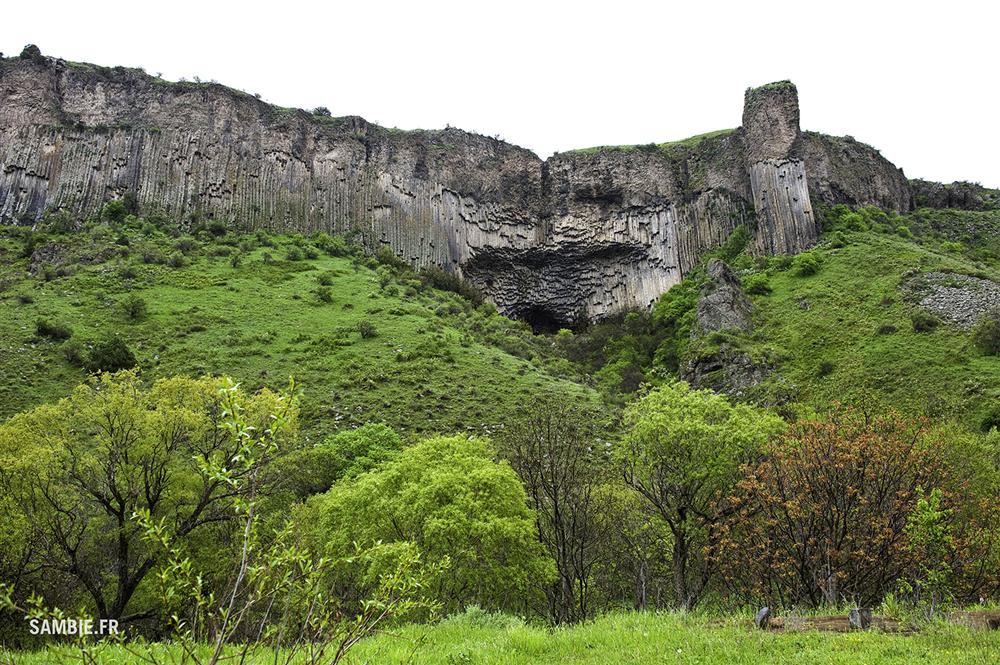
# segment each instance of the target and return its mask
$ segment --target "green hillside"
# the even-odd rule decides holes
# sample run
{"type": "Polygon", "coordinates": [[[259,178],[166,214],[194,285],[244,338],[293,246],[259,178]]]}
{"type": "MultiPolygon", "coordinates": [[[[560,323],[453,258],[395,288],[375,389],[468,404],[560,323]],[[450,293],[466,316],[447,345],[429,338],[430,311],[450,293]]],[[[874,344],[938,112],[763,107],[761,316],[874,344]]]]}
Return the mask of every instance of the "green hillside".
{"type": "Polygon", "coordinates": [[[292,375],[304,391],[303,414],[307,433],[317,434],[374,420],[410,433],[490,430],[539,392],[559,389],[589,400],[591,392],[570,380],[572,368],[552,357],[546,340],[534,338],[526,326],[498,316],[490,305],[476,305],[456,293],[440,290],[383,255],[384,264],[328,236],[309,238],[261,234],[244,236],[206,231],[174,237],[137,220],[114,231],[100,224],[84,232],[55,233],[9,228],[3,233],[0,275],[0,418],[61,397],[85,378],[86,355],[95,344],[113,336],[124,340],[147,376],[228,374],[252,387],[284,385],[292,375]],[[38,323],[69,328],[72,336],[38,333],[38,323]],[[128,312],[128,303],[135,301],[144,312],[128,312]]]}

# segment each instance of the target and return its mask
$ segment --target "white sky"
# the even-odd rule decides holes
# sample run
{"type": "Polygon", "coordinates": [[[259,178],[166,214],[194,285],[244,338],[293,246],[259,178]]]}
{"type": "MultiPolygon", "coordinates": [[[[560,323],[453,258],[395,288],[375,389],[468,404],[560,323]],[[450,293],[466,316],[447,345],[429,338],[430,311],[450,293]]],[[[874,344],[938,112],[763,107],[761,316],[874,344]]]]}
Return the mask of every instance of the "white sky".
{"type": "Polygon", "coordinates": [[[309,108],[325,105],[336,115],[356,114],[384,125],[405,128],[439,128],[447,124],[503,138],[545,156],[560,150],[607,144],[663,142],[740,124],[744,88],[786,78],[798,85],[803,128],[853,137],[877,147],[909,176],[948,181],[965,179],[1000,188],[1000,41],[998,4],[990,2],[784,1],[584,2],[510,0],[506,2],[302,2],[290,0],[265,2],[93,2],[6,2],[0,27],[0,51],[15,56],[26,43],[37,43],[44,54],[107,65],[139,66],[170,79],[199,77],[256,93],[276,104],[309,108]]]}

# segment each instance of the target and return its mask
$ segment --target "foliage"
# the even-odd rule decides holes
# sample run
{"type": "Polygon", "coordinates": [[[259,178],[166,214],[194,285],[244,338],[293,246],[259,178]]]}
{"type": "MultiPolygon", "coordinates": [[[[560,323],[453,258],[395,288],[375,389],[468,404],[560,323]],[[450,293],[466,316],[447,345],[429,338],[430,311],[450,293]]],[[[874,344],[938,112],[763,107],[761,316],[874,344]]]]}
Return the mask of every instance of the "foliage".
{"type": "MultiPolygon", "coordinates": [[[[141,530],[132,520],[133,513],[145,512],[153,519],[169,521],[176,538],[185,538],[208,525],[228,518],[227,503],[237,498],[233,485],[243,477],[230,463],[244,452],[240,433],[221,428],[229,397],[219,395],[217,380],[164,379],[146,388],[135,371],[98,375],[62,401],[15,416],[0,427],[0,453],[5,471],[1,476],[3,494],[17,498],[14,519],[22,519],[31,527],[24,548],[24,566],[37,588],[61,601],[87,595],[87,606],[100,617],[127,621],[146,616],[152,608],[134,606],[133,598],[157,562],[157,555],[143,543],[141,530]],[[211,468],[216,465],[228,465],[225,475],[211,468]]],[[[244,418],[263,431],[274,425],[267,416],[289,399],[266,391],[242,399],[244,418]]],[[[288,429],[294,428],[294,406],[281,406],[288,429]]],[[[239,392],[237,386],[227,385],[228,395],[239,392]]]]}
{"type": "Polygon", "coordinates": [[[952,571],[950,560],[954,557],[955,543],[952,531],[953,510],[942,506],[942,491],[936,487],[927,494],[922,487],[917,487],[917,503],[908,517],[905,530],[908,540],[909,553],[916,562],[912,576],[900,581],[903,593],[911,594],[917,603],[925,602],[927,618],[933,618],[941,604],[947,600],[950,592],[952,571]]]}
{"type": "Polygon", "coordinates": [[[137,367],[137,360],[124,339],[118,336],[111,336],[94,344],[86,355],[85,368],[92,373],[100,372],[112,373],[137,367]]]}
{"type": "Polygon", "coordinates": [[[65,325],[49,321],[45,319],[37,319],[35,328],[36,334],[40,337],[46,337],[55,340],[64,340],[69,339],[72,335],[72,329],[65,325]]]}
{"type": "Polygon", "coordinates": [[[121,308],[127,319],[134,321],[138,321],[144,319],[148,312],[147,302],[140,296],[133,294],[125,298],[121,303],[121,308]]]}
{"type": "Polygon", "coordinates": [[[335,557],[348,555],[356,542],[364,548],[375,542],[415,542],[424,560],[430,563],[449,562],[448,573],[433,582],[437,597],[448,612],[474,602],[483,607],[524,611],[535,599],[536,587],[552,578],[552,563],[535,537],[534,514],[528,508],[524,489],[508,464],[494,462],[494,450],[487,440],[456,436],[430,438],[400,452],[395,458],[371,471],[335,484],[328,493],[314,500],[305,520],[315,524],[316,538],[326,544],[326,552],[335,557]]]}
{"type": "Polygon", "coordinates": [[[809,276],[814,275],[819,272],[821,261],[819,256],[816,252],[811,251],[801,253],[794,258],[792,262],[792,268],[796,275],[801,276],[809,276]]]}
{"type": "Polygon", "coordinates": [[[996,310],[983,317],[973,332],[973,342],[985,355],[994,356],[1000,355],[1000,310],[996,310]]]}
{"type": "Polygon", "coordinates": [[[725,499],[738,478],[741,464],[751,462],[768,439],[783,429],[782,420],[744,405],[731,405],[725,397],[707,391],[691,390],[683,381],[654,388],[627,407],[623,416],[625,433],[620,455],[626,484],[643,497],[667,525],[673,537],[672,559],[675,602],[685,609],[693,609],[716,571],[716,557],[724,536],[723,521],[736,512],[736,507],[725,499]]]}
{"type": "Polygon", "coordinates": [[[728,541],[736,586],[751,590],[752,599],[773,598],[783,606],[855,603],[873,607],[893,588],[912,562],[907,532],[920,487],[934,487],[943,480],[943,472],[923,422],[914,424],[894,412],[882,417],[842,410],[828,420],[805,420],[794,424],[783,438],[767,446],[765,460],[751,466],[739,486],[738,497],[743,509],[734,514],[733,529],[738,535],[728,541]]]}
{"type": "Polygon", "coordinates": [[[923,310],[916,310],[911,314],[910,318],[912,326],[914,332],[921,333],[925,333],[933,331],[940,323],[940,319],[936,316],[923,310]]]}

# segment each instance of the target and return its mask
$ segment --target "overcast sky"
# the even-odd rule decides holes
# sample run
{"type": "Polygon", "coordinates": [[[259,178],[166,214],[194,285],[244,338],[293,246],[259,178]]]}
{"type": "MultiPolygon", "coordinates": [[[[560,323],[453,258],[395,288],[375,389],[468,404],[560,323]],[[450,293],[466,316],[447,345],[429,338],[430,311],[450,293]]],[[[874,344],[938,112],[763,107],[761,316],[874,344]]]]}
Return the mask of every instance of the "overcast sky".
{"type": "Polygon", "coordinates": [[[909,176],[948,181],[965,179],[1000,188],[999,10],[988,2],[807,2],[715,2],[551,1],[463,2],[264,2],[87,2],[7,3],[0,28],[0,52],[17,55],[25,43],[37,43],[44,54],[107,65],[139,66],[170,79],[199,76],[254,93],[282,106],[328,106],[335,115],[355,114],[384,125],[405,128],[438,128],[447,124],[503,138],[547,157],[552,152],[596,145],[660,142],[739,125],[745,87],[788,78],[798,85],[803,128],[853,137],[877,147],[909,176]]]}

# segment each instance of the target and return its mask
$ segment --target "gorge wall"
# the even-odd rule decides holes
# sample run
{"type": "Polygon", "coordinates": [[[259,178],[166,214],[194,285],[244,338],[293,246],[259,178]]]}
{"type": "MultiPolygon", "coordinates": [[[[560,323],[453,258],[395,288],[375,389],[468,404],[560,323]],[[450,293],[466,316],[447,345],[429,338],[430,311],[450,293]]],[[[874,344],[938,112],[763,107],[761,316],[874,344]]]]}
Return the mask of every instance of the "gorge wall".
{"type": "Polygon", "coordinates": [[[386,245],[416,266],[438,265],[464,276],[482,289],[504,314],[560,326],[649,305],[742,223],[753,231],[752,251],[764,254],[800,252],[818,238],[812,202],[871,204],[902,211],[911,207],[910,186],[900,171],[865,144],[799,130],[798,93],[788,81],[747,90],[742,127],[669,144],[599,148],[557,154],[547,160],[502,141],[457,130],[405,131],[383,128],[356,117],[334,118],[276,107],[218,84],[170,83],[136,70],[69,63],[26,50],[21,58],[0,60],[0,222],[31,223],[50,210],[63,209],[82,217],[95,214],[106,201],[133,192],[145,210],[157,208],[182,223],[216,218],[246,229],[359,231],[368,248],[386,245]]]}

